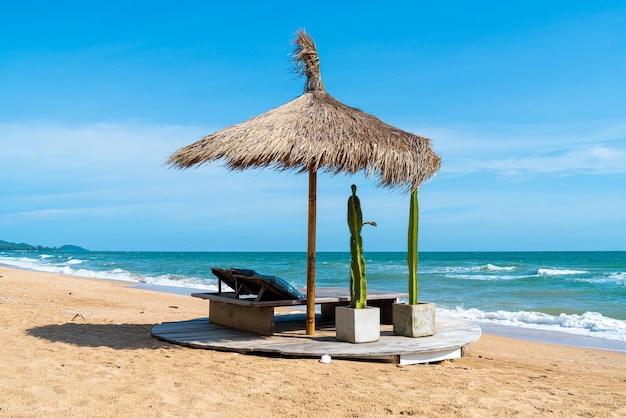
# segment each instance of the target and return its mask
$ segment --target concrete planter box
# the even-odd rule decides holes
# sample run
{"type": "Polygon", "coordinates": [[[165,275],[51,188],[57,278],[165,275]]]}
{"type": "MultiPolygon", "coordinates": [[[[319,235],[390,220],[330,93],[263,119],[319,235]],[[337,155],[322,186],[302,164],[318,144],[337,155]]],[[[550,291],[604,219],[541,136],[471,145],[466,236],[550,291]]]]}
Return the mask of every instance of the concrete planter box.
{"type": "Polygon", "coordinates": [[[411,337],[422,337],[434,335],[436,333],[435,308],[435,303],[420,303],[416,305],[411,305],[404,303],[395,303],[393,306],[393,332],[397,335],[411,337]]]}
{"type": "Polygon", "coordinates": [[[380,309],[377,307],[367,307],[363,309],[358,309],[342,306],[337,306],[335,313],[336,335],[338,340],[354,343],[361,343],[378,341],[380,337],[380,309]]]}

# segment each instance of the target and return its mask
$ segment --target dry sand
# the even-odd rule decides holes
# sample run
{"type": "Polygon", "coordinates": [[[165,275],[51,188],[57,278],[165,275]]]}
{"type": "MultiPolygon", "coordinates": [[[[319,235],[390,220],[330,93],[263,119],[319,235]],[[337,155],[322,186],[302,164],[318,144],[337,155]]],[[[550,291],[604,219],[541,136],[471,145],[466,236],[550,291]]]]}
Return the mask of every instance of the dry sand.
{"type": "Polygon", "coordinates": [[[331,364],[323,364],[316,360],[272,358],[181,347],[156,340],[150,336],[150,329],[159,322],[186,320],[207,315],[208,302],[185,296],[128,288],[128,283],[95,280],[11,269],[0,267],[0,416],[108,416],[346,416],[507,416],[626,416],[626,354],[536,343],[487,335],[468,347],[466,357],[438,364],[401,367],[386,363],[333,360],[331,364]]]}

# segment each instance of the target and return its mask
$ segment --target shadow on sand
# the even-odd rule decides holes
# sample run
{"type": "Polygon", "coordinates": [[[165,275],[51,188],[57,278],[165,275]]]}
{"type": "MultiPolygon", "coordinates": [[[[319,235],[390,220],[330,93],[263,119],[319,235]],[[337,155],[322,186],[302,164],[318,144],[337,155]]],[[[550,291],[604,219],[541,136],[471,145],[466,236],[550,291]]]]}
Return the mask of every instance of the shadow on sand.
{"type": "Polygon", "coordinates": [[[158,340],[151,336],[151,330],[157,324],[99,324],[77,323],[66,323],[64,324],[39,326],[31,328],[25,331],[31,336],[48,340],[52,342],[59,342],[86,347],[109,347],[115,349],[155,349],[164,347],[170,345],[168,343],[158,340]]]}

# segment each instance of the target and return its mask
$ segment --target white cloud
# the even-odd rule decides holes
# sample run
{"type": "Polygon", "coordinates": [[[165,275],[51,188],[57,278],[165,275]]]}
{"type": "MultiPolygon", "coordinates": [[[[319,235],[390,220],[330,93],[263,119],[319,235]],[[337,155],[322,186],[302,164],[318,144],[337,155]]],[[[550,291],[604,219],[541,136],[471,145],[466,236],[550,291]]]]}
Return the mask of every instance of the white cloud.
{"type": "Polygon", "coordinates": [[[577,174],[589,174],[593,175],[608,174],[626,174],[626,122],[595,123],[583,126],[524,126],[520,125],[500,126],[467,126],[450,129],[421,127],[414,130],[433,139],[433,147],[442,157],[442,167],[441,174],[464,175],[480,172],[489,172],[509,176],[520,176],[539,175],[562,176],[577,174]]]}
{"type": "Polygon", "coordinates": [[[4,166],[37,170],[52,167],[57,168],[101,170],[118,167],[133,166],[137,168],[152,166],[162,166],[170,153],[202,136],[198,127],[173,126],[135,123],[118,124],[108,123],[99,123],[80,125],[67,125],[43,122],[18,124],[0,124],[3,141],[3,152],[0,160],[4,166]]]}
{"type": "Polygon", "coordinates": [[[510,158],[498,160],[474,161],[474,169],[479,170],[486,170],[498,172],[505,175],[540,175],[544,174],[553,175],[590,174],[626,174],[626,150],[617,148],[611,148],[604,146],[594,146],[592,147],[585,147],[569,150],[556,155],[539,155],[517,158],[510,158]]]}

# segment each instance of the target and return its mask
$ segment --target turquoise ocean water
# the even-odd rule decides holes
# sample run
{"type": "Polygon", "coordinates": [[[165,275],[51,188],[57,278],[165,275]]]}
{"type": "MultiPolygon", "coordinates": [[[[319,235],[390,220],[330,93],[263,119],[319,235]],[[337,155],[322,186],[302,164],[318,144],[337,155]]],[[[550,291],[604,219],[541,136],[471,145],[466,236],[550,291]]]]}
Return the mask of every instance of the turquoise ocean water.
{"type": "MultiPolygon", "coordinates": [[[[558,332],[573,338],[591,337],[605,342],[604,346],[626,351],[626,252],[424,252],[420,254],[419,277],[419,299],[436,303],[440,314],[476,321],[484,327],[513,327],[541,332],[558,332]]],[[[202,252],[16,252],[0,251],[0,264],[18,268],[96,278],[122,280],[153,288],[159,288],[180,293],[190,293],[195,289],[216,290],[216,281],[209,267],[250,268],[264,274],[280,276],[300,288],[306,287],[306,254],[298,252],[273,253],[255,252],[236,253],[202,252]]],[[[408,271],[405,253],[365,253],[369,289],[406,292],[408,271]]],[[[317,285],[348,287],[350,253],[322,253],[317,254],[317,285]]]]}

